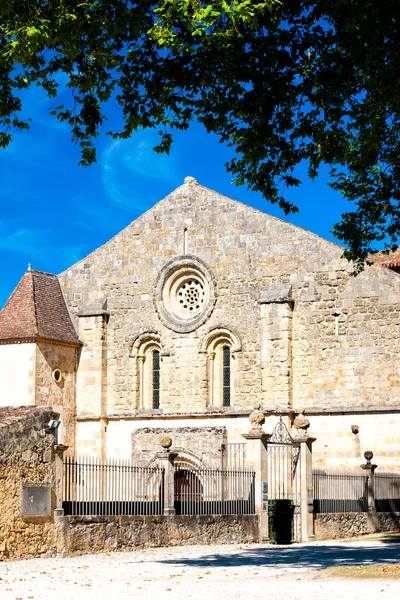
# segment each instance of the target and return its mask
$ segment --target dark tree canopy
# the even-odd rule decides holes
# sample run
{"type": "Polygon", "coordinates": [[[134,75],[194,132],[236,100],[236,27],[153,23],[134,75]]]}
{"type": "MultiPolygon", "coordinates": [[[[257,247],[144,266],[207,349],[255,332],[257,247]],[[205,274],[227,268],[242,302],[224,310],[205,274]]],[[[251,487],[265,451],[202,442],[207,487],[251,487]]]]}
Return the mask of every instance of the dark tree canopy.
{"type": "Polygon", "coordinates": [[[226,166],[238,185],[245,183],[252,190],[260,191],[268,201],[279,204],[287,214],[298,209],[285,199],[284,188],[301,184],[295,173],[296,165],[306,160],[310,177],[315,177],[322,163],[330,165],[331,185],[354,204],[332,231],[347,245],[346,257],[356,260],[359,267],[378,241],[388,247],[395,247],[400,230],[400,40],[398,0],[296,0],[238,1],[162,0],[158,2],[119,0],[0,0],[0,145],[5,148],[10,143],[13,130],[30,127],[21,117],[20,90],[35,84],[43,87],[54,102],[53,116],[70,124],[73,141],[80,145],[83,166],[96,161],[95,138],[107,122],[107,102],[114,97],[122,108],[123,126],[110,134],[124,139],[140,128],[157,128],[161,137],[156,152],[169,152],[174,129],[187,129],[195,119],[235,150],[235,158],[226,166]],[[62,72],[72,95],[70,105],[57,105],[58,81],[62,72]]]}

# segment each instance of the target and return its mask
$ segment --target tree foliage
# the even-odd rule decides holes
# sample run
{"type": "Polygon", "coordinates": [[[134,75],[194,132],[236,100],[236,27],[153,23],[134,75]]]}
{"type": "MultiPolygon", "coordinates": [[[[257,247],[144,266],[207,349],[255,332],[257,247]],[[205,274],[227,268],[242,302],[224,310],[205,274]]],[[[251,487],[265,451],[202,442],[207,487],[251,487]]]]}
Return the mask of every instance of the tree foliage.
{"type": "Polygon", "coordinates": [[[121,107],[123,126],[109,134],[125,139],[140,128],[157,128],[160,137],[156,152],[169,152],[174,129],[186,130],[195,119],[235,150],[235,157],[227,166],[236,183],[261,192],[268,201],[279,204],[286,214],[297,210],[285,197],[286,188],[300,185],[295,169],[304,160],[310,176],[315,178],[322,163],[330,166],[331,186],[355,204],[332,230],[348,246],[347,257],[358,261],[359,268],[378,240],[388,247],[396,245],[400,229],[400,80],[399,76],[400,48],[398,0],[267,0],[263,2],[247,0],[162,0],[158,2],[121,0],[0,0],[0,147],[9,145],[13,130],[29,128],[29,122],[21,118],[20,91],[36,83],[56,100],[52,115],[70,125],[73,141],[80,145],[83,166],[96,160],[95,139],[107,119],[107,102],[114,97],[121,107]],[[72,101],[67,105],[57,104],[60,74],[66,79],[72,101]]]}

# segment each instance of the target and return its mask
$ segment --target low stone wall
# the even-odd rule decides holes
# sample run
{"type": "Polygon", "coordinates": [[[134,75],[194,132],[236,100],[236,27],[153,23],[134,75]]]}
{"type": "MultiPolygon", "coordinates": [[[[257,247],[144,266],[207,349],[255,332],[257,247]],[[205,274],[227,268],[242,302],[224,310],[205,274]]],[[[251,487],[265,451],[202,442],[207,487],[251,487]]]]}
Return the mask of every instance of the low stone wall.
{"type": "Polygon", "coordinates": [[[138,547],[158,547],[162,546],[222,544],[239,543],[250,543],[259,541],[259,520],[257,515],[246,515],[244,516],[140,516],[91,517],[87,516],[75,517],[61,517],[58,522],[59,529],[63,529],[64,545],[64,553],[127,550],[138,547]]]}
{"type": "Polygon", "coordinates": [[[400,531],[400,513],[372,513],[363,512],[359,513],[334,513],[316,514],[314,523],[316,540],[323,540],[348,538],[380,532],[391,531],[400,531]]]}

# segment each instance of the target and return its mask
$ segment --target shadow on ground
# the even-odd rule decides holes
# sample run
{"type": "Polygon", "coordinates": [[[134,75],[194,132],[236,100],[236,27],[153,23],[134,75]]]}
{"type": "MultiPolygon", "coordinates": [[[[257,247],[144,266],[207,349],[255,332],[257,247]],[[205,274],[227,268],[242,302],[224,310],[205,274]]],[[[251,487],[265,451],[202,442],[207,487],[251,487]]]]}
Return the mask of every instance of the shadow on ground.
{"type": "Polygon", "coordinates": [[[226,567],[249,566],[288,568],[306,568],[321,569],[338,566],[352,566],[382,564],[393,564],[400,563],[400,549],[398,544],[392,543],[378,544],[366,543],[361,546],[356,546],[351,543],[347,545],[334,543],[329,545],[298,545],[279,547],[279,546],[245,549],[236,553],[228,553],[223,555],[207,554],[201,557],[191,558],[178,558],[159,561],[164,564],[198,567],[226,567]]]}

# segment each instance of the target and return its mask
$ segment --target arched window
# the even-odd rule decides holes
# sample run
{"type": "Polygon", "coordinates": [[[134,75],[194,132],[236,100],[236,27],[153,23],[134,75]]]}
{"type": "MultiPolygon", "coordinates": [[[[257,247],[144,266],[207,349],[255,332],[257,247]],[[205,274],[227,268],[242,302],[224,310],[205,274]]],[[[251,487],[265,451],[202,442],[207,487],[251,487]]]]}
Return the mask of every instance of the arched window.
{"type": "Polygon", "coordinates": [[[162,349],[159,336],[154,333],[143,334],[135,341],[132,351],[131,356],[136,357],[137,363],[137,384],[138,396],[136,404],[137,408],[152,409],[159,409],[162,401],[162,358],[162,349]]]}
{"type": "Polygon", "coordinates": [[[207,352],[208,380],[208,405],[218,407],[228,407],[234,404],[234,391],[235,371],[234,367],[235,359],[235,353],[241,349],[240,341],[237,335],[228,329],[223,328],[219,328],[210,331],[203,340],[200,347],[200,352],[207,352]]]}

